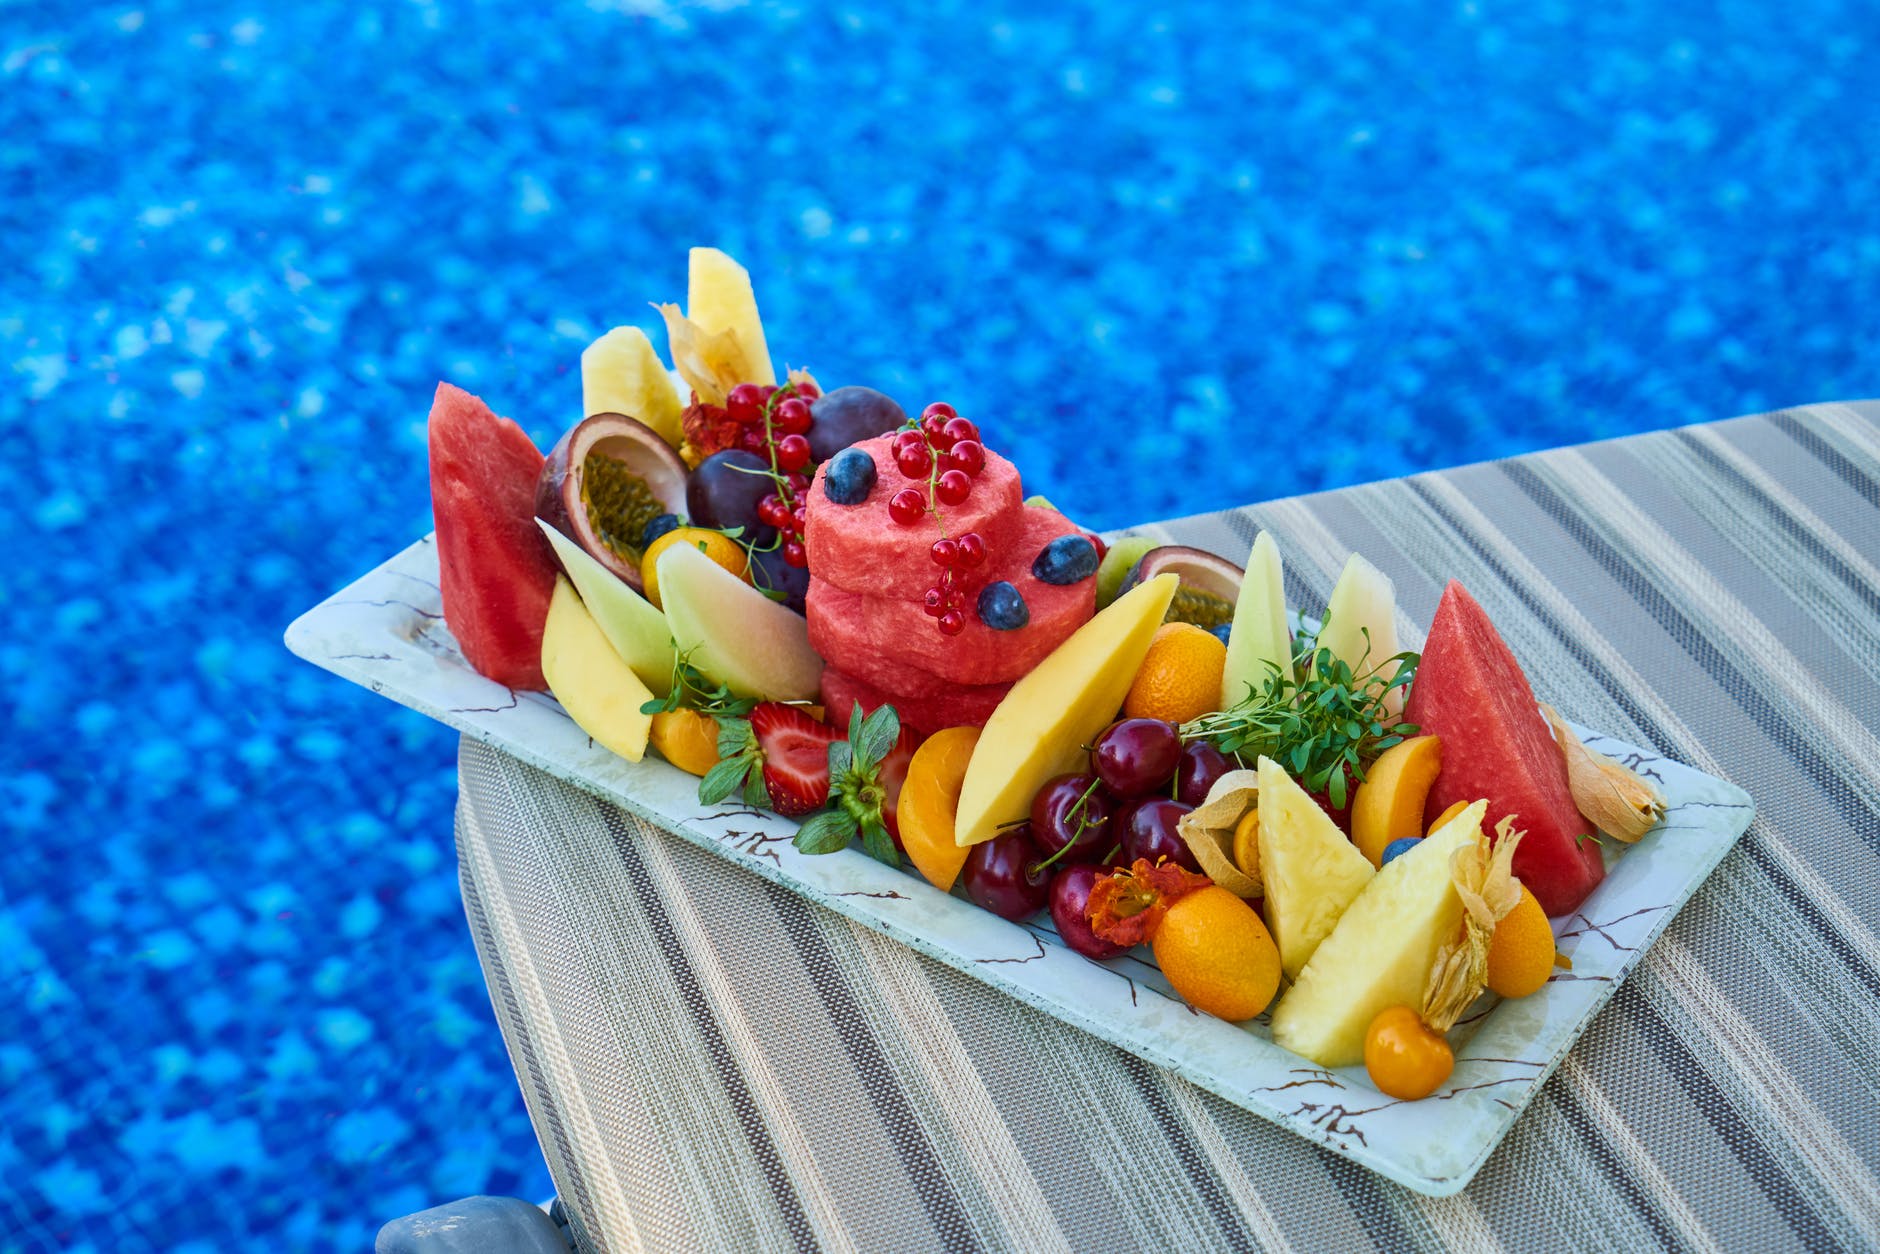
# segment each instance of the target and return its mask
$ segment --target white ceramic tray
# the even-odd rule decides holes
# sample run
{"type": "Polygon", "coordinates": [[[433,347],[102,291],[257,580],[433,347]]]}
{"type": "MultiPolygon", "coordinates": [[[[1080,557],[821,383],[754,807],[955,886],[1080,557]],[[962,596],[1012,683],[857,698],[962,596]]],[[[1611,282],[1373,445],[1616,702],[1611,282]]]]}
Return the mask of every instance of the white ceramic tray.
{"type": "Polygon", "coordinates": [[[1589,744],[1647,773],[1660,784],[1670,804],[1666,822],[1618,857],[1609,850],[1609,874],[1579,913],[1555,923],[1559,948],[1574,961],[1531,998],[1503,1003],[1486,994],[1456,1028],[1457,1063],[1449,1084],[1419,1103],[1392,1101],[1372,1087],[1362,1067],[1327,1072],[1272,1044],[1264,1017],[1238,1027],[1188,1009],[1145,958],[1132,953],[1099,965],[1060,943],[1046,913],[1023,925],[1010,923],[861,853],[860,849],[812,858],[791,847],[794,822],[735,806],[703,807],[696,799],[697,780],[651,755],[634,765],[593,744],[546,694],[513,692],[472,672],[442,620],[435,550],[428,536],[305,614],[288,629],[285,642],[299,656],[492,745],[971,976],[1158,1065],[1418,1192],[1444,1197],[1461,1189],[1481,1166],[1597,1011],[1748,825],[1754,812],[1747,794],[1725,781],[1579,728],[1589,744]]]}

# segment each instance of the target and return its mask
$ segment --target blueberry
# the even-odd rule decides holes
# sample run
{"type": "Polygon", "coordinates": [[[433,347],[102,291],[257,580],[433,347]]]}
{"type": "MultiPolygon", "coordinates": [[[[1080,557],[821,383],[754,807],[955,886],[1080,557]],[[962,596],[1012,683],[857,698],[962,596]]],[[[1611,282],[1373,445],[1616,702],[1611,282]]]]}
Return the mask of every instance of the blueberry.
{"type": "Polygon", "coordinates": [[[867,499],[877,481],[878,473],[872,457],[861,449],[851,447],[840,451],[828,464],[824,485],[826,494],[833,503],[844,505],[859,505],[867,499]]]}
{"type": "Polygon", "coordinates": [[[1061,586],[1072,584],[1095,575],[1099,566],[1099,559],[1095,547],[1082,535],[1069,535],[1054,540],[1041,551],[1032,566],[1032,575],[1044,583],[1061,586]]]}
{"type": "Polygon", "coordinates": [[[1395,858],[1407,852],[1418,843],[1420,838],[1414,837],[1404,837],[1393,840],[1386,845],[1383,851],[1380,865],[1386,865],[1395,858]]]}
{"type": "Polygon", "coordinates": [[[1225,644],[1230,642],[1232,624],[1231,620],[1216,625],[1209,630],[1225,644]]]}
{"type": "Polygon", "coordinates": [[[650,547],[657,539],[681,525],[681,520],[674,514],[666,513],[655,516],[646,523],[641,536],[641,548],[650,547]]]}
{"type": "Polygon", "coordinates": [[[1011,582],[999,581],[987,585],[980,593],[977,600],[977,613],[983,623],[994,630],[1009,631],[1025,627],[1029,621],[1029,609],[1023,597],[1011,582]]]}

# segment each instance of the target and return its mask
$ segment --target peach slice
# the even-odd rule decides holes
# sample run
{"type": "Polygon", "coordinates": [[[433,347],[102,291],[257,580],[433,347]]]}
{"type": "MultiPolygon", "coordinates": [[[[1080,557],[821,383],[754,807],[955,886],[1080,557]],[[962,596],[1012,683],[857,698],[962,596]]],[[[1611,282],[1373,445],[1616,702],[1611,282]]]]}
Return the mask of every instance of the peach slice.
{"type": "Polygon", "coordinates": [[[927,738],[913,754],[898,803],[898,824],[907,855],[924,877],[943,892],[950,892],[971,850],[956,843],[955,822],[960,791],[969,762],[980,735],[979,727],[964,726],[944,729],[927,738]]]}
{"type": "Polygon", "coordinates": [[[1433,734],[1409,738],[1384,751],[1372,764],[1358,788],[1351,812],[1351,832],[1354,843],[1374,867],[1380,866],[1385,847],[1393,840],[1423,836],[1423,816],[1428,795],[1442,767],[1442,740],[1433,734]]]}

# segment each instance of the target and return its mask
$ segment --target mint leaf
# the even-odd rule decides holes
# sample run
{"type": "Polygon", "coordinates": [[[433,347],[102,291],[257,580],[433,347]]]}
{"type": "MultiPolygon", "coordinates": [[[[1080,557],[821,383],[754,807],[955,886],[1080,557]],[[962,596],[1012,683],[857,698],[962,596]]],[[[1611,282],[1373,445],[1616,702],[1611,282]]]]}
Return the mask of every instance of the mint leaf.
{"type": "Polygon", "coordinates": [[[817,855],[835,852],[848,847],[856,831],[856,822],[852,816],[841,810],[826,810],[812,816],[801,825],[793,841],[794,846],[804,854],[817,855]]]}
{"type": "Polygon", "coordinates": [[[701,779],[698,790],[698,799],[704,805],[715,805],[722,801],[745,784],[747,775],[757,775],[761,785],[761,772],[752,768],[753,764],[741,755],[719,760],[701,779]]]}
{"type": "Polygon", "coordinates": [[[754,736],[748,721],[733,717],[721,717],[716,720],[720,729],[716,745],[718,754],[721,759],[735,758],[745,753],[754,743],[754,736]]]}

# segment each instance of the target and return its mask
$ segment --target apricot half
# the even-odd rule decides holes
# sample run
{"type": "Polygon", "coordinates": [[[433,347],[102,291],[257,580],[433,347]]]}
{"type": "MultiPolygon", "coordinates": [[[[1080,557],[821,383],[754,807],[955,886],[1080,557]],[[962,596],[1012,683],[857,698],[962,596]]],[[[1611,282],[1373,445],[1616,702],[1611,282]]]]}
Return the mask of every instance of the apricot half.
{"type": "Polygon", "coordinates": [[[1422,837],[1425,801],[1442,767],[1442,740],[1433,734],[1407,739],[1388,749],[1373,762],[1358,789],[1351,810],[1351,836],[1359,851],[1375,866],[1380,866],[1384,849],[1393,839],[1422,837]]]}

